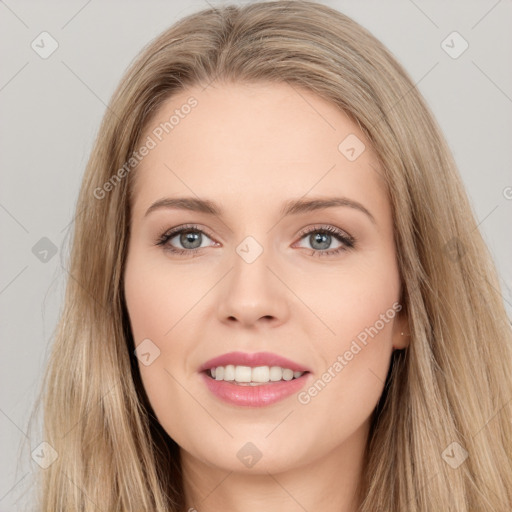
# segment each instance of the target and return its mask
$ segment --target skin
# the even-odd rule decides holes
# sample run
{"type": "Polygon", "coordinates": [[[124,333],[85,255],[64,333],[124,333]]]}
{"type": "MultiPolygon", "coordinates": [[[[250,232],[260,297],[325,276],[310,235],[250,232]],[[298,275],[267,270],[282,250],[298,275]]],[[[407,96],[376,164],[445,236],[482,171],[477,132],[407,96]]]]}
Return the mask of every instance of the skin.
{"type": "MultiPolygon", "coordinates": [[[[406,318],[397,313],[308,404],[300,403],[296,394],[275,404],[259,408],[234,406],[220,401],[207,389],[197,369],[210,358],[232,351],[271,351],[311,368],[306,390],[326,372],[365,328],[371,326],[400,300],[400,282],[395,250],[391,209],[379,164],[362,132],[342,111],[312,93],[284,84],[218,84],[206,88],[194,87],[173,96],[160,108],[141,141],[193,95],[199,103],[142,161],[135,174],[130,237],[125,275],[125,294],[135,345],[149,338],[161,353],[148,367],[138,361],[143,383],[158,421],[181,448],[187,507],[202,511],[241,510],[245,512],[313,510],[353,512],[358,505],[355,495],[360,481],[370,416],[382,393],[393,350],[407,347],[406,318]],[[174,255],[156,242],[166,231],[184,224],[194,224],[206,232],[197,255],[174,255]],[[283,202],[291,199],[342,196],[361,203],[374,217],[374,223],[364,212],[346,205],[282,217],[279,212],[283,202]],[[223,216],[162,207],[144,215],[155,200],[185,196],[213,200],[223,208],[223,216]],[[356,239],[355,247],[330,255],[312,254],[344,246],[334,236],[323,245],[315,243],[315,232],[300,236],[302,228],[337,227],[356,239]],[[348,134],[355,134],[367,147],[352,163],[337,148],[348,134]],[[263,254],[249,264],[235,250],[250,235],[263,247],[263,254]],[[249,441],[263,454],[251,469],[242,464],[236,453],[249,441]]],[[[183,250],[183,237],[176,236],[166,243],[183,250]]]]}

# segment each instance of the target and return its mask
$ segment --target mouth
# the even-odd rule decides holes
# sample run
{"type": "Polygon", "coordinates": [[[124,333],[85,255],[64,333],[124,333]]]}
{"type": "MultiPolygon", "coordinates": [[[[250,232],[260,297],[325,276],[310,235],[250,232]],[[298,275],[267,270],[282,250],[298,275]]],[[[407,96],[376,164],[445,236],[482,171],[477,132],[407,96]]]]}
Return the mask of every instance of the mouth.
{"type": "Polygon", "coordinates": [[[224,402],[232,405],[254,407],[266,406],[282,400],[299,391],[309,380],[310,370],[290,360],[272,353],[259,353],[253,354],[238,352],[234,352],[209,360],[199,369],[203,380],[209,390],[218,398],[224,402]]]}

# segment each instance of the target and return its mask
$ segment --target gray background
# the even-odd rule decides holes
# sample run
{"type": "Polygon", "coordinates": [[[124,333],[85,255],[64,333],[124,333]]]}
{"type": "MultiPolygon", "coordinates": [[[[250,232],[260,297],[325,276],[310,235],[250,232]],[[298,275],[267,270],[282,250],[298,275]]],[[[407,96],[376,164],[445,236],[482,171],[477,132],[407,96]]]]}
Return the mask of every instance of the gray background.
{"type": "MultiPolygon", "coordinates": [[[[1,73],[0,77],[1,149],[0,223],[3,248],[0,255],[1,367],[0,424],[1,434],[0,511],[31,509],[32,477],[39,468],[30,454],[43,440],[37,433],[28,438],[27,421],[46,361],[65,286],[69,234],[79,185],[92,144],[109,99],[126,67],[146,43],[184,15],[220,2],[202,0],[134,2],[64,1],[37,2],[8,0],[0,3],[1,73]],[[49,32],[60,46],[51,56],[43,60],[30,46],[43,30],[49,32]],[[33,254],[45,236],[56,246],[56,255],[33,254]]],[[[512,239],[509,226],[512,212],[512,6],[511,0],[447,1],[332,1],[322,2],[349,15],[378,37],[406,68],[436,115],[457,161],[482,232],[492,252],[500,274],[502,291],[510,315],[512,311],[512,239]],[[440,44],[455,30],[469,43],[469,48],[455,60],[446,53],[440,44]]],[[[457,51],[461,41],[451,43],[457,51]]]]}

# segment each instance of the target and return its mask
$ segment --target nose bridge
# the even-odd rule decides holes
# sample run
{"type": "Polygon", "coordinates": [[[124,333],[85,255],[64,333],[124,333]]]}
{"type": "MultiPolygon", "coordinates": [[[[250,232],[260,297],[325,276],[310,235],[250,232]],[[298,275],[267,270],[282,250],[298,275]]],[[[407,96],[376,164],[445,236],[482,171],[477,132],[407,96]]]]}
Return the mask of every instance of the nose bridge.
{"type": "Polygon", "coordinates": [[[273,267],[273,255],[266,238],[261,242],[249,234],[235,248],[235,253],[232,259],[232,270],[227,278],[227,283],[219,308],[220,320],[235,319],[246,325],[256,322],[261,318],[274,319],[274,321],[284,321],[287,315],[287,310],[285,292],[282,285],[269,268],[273,267]]]}

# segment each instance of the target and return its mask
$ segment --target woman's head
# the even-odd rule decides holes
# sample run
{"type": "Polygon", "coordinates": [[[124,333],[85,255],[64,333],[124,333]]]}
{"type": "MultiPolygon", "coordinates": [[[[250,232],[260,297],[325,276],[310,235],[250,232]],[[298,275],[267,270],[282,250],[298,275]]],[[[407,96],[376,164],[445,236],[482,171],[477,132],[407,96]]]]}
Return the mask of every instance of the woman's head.
{"type": "MultiPolygon", "coordinates": [[[[142,380],[155,414],[169,435],[183,448],[182,462],[197,459],[226,470],[275,473],[310,464],[331,454],[364,449],[371,414],[381,396],[393,347],[403,349],[407,343],[405,318],[400,317],[400,282],[387,189],[377,161],[357,125],[335,107],[307,91],[279,83],[228,84],[217,81],[205,89],[195,85],[176,94],[162,106],[141,138],[146,140],[192,97],[198,105],[142,160],[133,176],[130,236],[124,275],[125,299],[135,345],[143,343],[138,351],[159,357],[139,361],[142,380]],[[231,357],[218,365],[207,362],[230,352],[258,353],[269,352],[291,360],[308,374],[278,402],[271,396],[254,397],[255,388],[229,385],[212,392],[204,382],[210,368],[248,365],[231,357]],[[262,455],[261,463],[246,468],[236,455],[250,441],[262,455]],[[175,230],[188,228],[188,237],[175,230]],[[348,151],[341,143],[348,139],[348,151]]],[[[272,364],[264,358],[250,367],[259,367],[254,378],[268,380],[266,366],[288,367],[286,363],[272,364]]]]}
{"type": "MultiPolygon", "coordinates": [[[[504,389],[507,327],[494,275],[453,162],[435,121],[410,78],[377,40],[348,17],[319,4],[304,2],[274,2],[206,10],[185,18],[149,44],[124,77],[109,105],[83,183],[78,204],[66,304],[49,379],[59,390],[46,409],[66,406],[71,413],[64,419],[48,417],[47,436],[62,432],[62,467],[69,467],[85,489],[90,485],[85,467],[71,461],[71,445],[82,442],[89,457],[106,474],[94,492],[106,494],[115,477],[119,495],[134,505],[164,507],[167,493],[176,504],[182,499],[181,466],[203,464],[243,473],[244,449],[263,456],[251,470],[275,472],[310,464],[326,454],[365,450],[364,510],[440,507],[452,492],[461,511],[464,492],[479,505],[476,485],[494,434],[502,436],[505,421],[489,425],[476,440],[469,434],[491,417],[492,403],[458,402],[458,391],[492,394],[498,403],[507,395],[504,389]],[[278,353],[308,370],[300,393],[264,407],[235,406],[215,397],[205,384],[203,366],[212,358],[231,351],[278,353]],[[446,465],[440,455],[451,442],[460,442],[472,455],[458,473],[446,465]],[[294,207],[284,216],[285,202],[342,197],[341,204],[324,209],[294,207]],[[170,252],[170,248],[196,247],[193,239],[202,243],[194,257],[170,252]],[[189,228],[188,237],[169,233],[173,227],[189,228]],[[202,200],[202,212],[183,209],[202,200]],[[167,200],[185,197],[192,200],[173,205],[167,200]],[[482,340],[500,338],[492,350],[482,340]]],[[[488,467],[486,484],[505,503],[495,468],[488,467]]],[[[363,468],[353,469],[355,482],[363,468]]]]}

